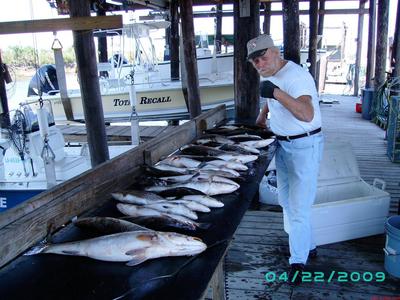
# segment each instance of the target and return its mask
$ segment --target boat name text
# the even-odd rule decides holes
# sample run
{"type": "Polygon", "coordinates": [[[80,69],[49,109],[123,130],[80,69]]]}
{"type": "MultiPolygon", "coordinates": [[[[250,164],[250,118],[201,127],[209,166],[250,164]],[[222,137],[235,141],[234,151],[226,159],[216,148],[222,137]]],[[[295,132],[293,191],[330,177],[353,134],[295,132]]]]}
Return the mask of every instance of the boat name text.
{"type": "MultiPolygon", "coordinates": [[[[144,96],[142,97],[140,97],[140,103],[138,104],[152,104],[157,103],[172,102],[171,98],[170,96],[158,97],[152,97],[154,98],[144,96]]],[[[130,105],[130,101],[127,99],[123,99],[115,98],[117,99],[113,99],[113,102],[114,106],[126,106],[130,105]]]]}

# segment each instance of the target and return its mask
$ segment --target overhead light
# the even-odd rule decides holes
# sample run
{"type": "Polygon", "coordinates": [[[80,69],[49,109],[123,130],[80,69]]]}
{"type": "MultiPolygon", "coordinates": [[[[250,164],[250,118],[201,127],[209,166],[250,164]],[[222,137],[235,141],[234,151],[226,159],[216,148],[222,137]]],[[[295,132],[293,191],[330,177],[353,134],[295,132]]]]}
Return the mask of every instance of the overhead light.
{"type": "Polygon", "coordinates": [[[112,0],[106,0],[105,2],[108,4],[118,5],[121,6],[122,4],[122,2],[120,2],[112,0]]]}

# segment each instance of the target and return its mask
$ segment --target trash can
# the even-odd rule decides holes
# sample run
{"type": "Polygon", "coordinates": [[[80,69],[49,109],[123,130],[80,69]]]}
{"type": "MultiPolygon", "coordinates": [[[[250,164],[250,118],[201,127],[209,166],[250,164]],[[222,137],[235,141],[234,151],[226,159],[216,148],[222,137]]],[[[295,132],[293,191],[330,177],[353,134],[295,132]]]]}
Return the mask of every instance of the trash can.
{"type": "Polygon", "coordinates": [[[374,99],[375,93],[374,88],[365,88],[367,89],[362,89],[362,118],[367,120],[371,120],[373,116],[372,116],[371,112],[372,108],[372,104],[374,99]]]}
{"type": "Polygon", "coordinates": [[[385,254],[385,259],[384,266],[387,272],[393,276],[400,278],[400,216],[393,216],[388,218],[385,225],[386,233],[386,242],[384,250],[385,254]]]}

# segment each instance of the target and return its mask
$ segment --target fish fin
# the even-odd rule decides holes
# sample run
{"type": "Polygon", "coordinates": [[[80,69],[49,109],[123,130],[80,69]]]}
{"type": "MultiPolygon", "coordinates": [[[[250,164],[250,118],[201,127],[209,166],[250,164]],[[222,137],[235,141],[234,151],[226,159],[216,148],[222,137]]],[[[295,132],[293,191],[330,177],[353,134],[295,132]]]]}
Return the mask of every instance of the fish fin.
{"type": "Polygon", "coordinates": [[[79,251],[65,250],[64,250],[61,252],[67,255],[79,255],[79,251]]]}
{"type": "Polygon", "coordinates": [[[212,223],[196,223],[196,226],[201,229],[206,229],[210,228],[211,224],[212,223]]]}
{"type": "Polygon", "coordinates": [[[139,256],[134,258],[125,264],[128,266],[135,266],[142,263],[143,262],[149,259],[147,257],[143,255],[144,256],[139,256]]]}
{"type": "Polygon", "coordinates": [[[42,243],[42,244],[33,247],[25,253],[23,254],[27,256],[34,255],[41,253],[44,253],[49,244],[42,243]]]}

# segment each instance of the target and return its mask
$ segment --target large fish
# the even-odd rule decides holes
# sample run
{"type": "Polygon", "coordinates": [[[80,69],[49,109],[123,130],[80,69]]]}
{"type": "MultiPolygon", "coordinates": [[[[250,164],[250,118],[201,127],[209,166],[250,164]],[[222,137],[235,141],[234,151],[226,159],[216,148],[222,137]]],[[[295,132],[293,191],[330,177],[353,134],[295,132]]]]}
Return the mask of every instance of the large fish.
{"type": "Polygon", "coordinates": [[[126,191],[115,192],[111,193],[112,197],[117,200],[123,202],[132,204],[136,204],[143,205],[152,203],[157,202],[164,201],[166,200],[162,197],[154,193],[144,191],[136,190],[124,190],[126,191]]]}
{"type": "Polygon", "coordinates": [[[171,217],[166,214],[161,214],[158,216],[153,216],[131,217],[129,216],[125,217],[121,217],[125,220],[156,230],[164,230],[174,228],[193,231],[198,228],[205,229],[209,228],[210,224],[208,223],[197,223],[188,219],[184,220],[180,220],[179,218],[171,217]]]}
{"type": "Polygon", "coordinates": [[[216,208],[223,207],[224,205],[224,203],[212,197],[204,195],[186,195],[182,197],[179,199],[195,201],[200,203],[204,205],[212,208],[216,208]]]}
{"type": "Polygon", "coordinates": [[[186,206],[185,205],[167,202],[160,202],[158,203],[150,204],[143,206],[146,208],[154,209],[159,211],[162,212],[179,215],[195,220],[199,219],[198,218],[197,214],[192,210],[186,206]]]}
{"type": "Polygon", "coordinates": [[[258,149],[244,145],[240,144],[229,145],[225,144],[219,147],[219,149],[226,151],[231,151],[236,152],[240,154],[260,154],[260,152],[258,149]]]}
{"type": "Polygon", "coordinates": [[[127,266],[135,266],[147,260],[162,257],[174,256],[195,255],[204,251],[208,247],[200,239],[181,234],[170,232],[144,231],[136,231],[132,232],[126,232],[103,236],[91,239],[57,244],[40,245],[30,251],[25,255],[31,255],[41,253],[50,253],[77,256],[84,256],[103,261],[120,262],[128,262],[127,266]]]}
{"type": "Polygon", "coordinates": [[[150,205],[142,206],[138,206],[130,204],[118,203],[116,208],[121,212],[126,215],[133,216],[148,216],[159,215],[160,213],[164,213],[178,215],[188,218],[196,220],[198,218],[196,213],[195,213],[184,205],[170,204],[164,202],[150,205]]]}
{"type": "Polygon", "coordinates": [[[255,155],[242,154],[230,153],[226,153],[216,156],[219,158],[226,161],[238,161],[242,163],[246,163],[257,160],[259,156],[255,155]]]}
{"type": "Polygon", "coordinates": [[[196,144],[208,144],[214,142],[212,143],[225,144],[234,144],[234,141],[231,140],[223,136],[219,135],[207,135],[200,138],[195,141],[196,144]]]}
{"type": "Polygon", "coordinates": [[[146,228],[125,220],[109,217],[87,217],[83,218],[79,218],[73,221],[73,224],[78,227],[85,230],[92,231],[103,234],[112,234],[121,232],[150,230],[146,228]]]}
{"type": "Polygon", "coordinates": [[[214,195],[225,194],[230,193],[235,191],[239,188],[237,184],[236,185],[224,182],[219,181],[199,180],[197,181],[191,181],[182,183],[178,183],[173,185],[162,187],[156,186],[146,187],[145,190],[155,192],[161,192],[165,190],[182,187],[193,189],[197,190],[207,195],[214,195]]]}
{"type": "Polygon", "coordinates": [[[190,219],[180,215],[164,213],[157,210],[143,207],[139,207],[134,205],[124,204],[117,204],[117,209],[122,213],[127,216],[136,218],[139,217],[150,217],[165,218],[163,217],[169,218],[175,220],[175,222],[180,224],[183,229],[184,226],[194,231],[196,227],[202,228],[202,225],[199,223],[197,223],[190,219]]]}
{"type": "Polygon", "coordinates": [[[266,147],[275,141],[275,139],[265,139],[263,140],[253,141],[249,141],[241,142],[240,144],[245,146],[257,148],[262,148],[266,147]]]}
{"type": "Polygon", "coordinates": [[[219,167],[223,167],[236,170],[239,171],[244,171],[248,170],[248,167],[242,163],[235,161],[229,161],[217,160],[213,160],[215,161],[210,161],[205,164],[212,165],[219,167]]]}
{"type": "Polygon", "coordinates": [[[247,134],[238,134],[240,135],[235,135],[227,137],[234,142],[241,142],[248,141],[259,140],[263,139],[261,137],[257,135],[247,134]]]}
{"type": "Polygon", "coordinates": [[[164,159],[159,162],[160,164],[164,164],[180,168],[194,168],[198,167],[201,163],[202,162],[189,158],[185,157],[181,157],[177,155],[173,155],[175,156],[171,156],[164,159]]]}
{"type": "Polygon", "coordinates": [[[181,199],[177,199],[179,200],[166,200],[170,203],[178,204],[182,204],[186,206],[193,211],[202,212],[206,213],[210,212],[210,208],[198,202],[189,200],[181,199]]]}

